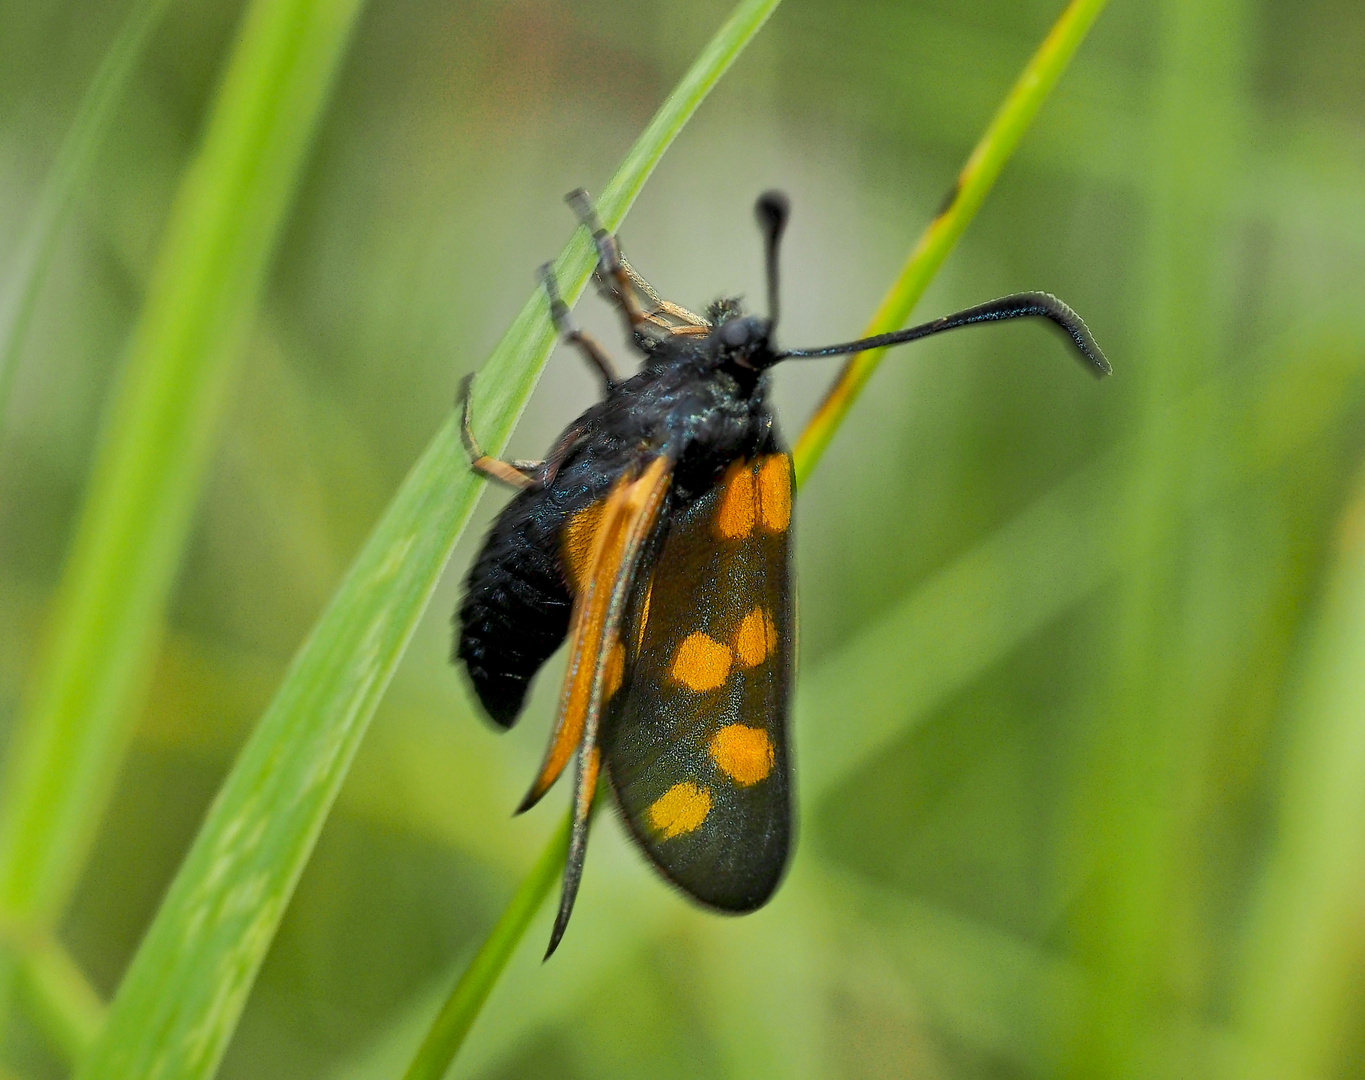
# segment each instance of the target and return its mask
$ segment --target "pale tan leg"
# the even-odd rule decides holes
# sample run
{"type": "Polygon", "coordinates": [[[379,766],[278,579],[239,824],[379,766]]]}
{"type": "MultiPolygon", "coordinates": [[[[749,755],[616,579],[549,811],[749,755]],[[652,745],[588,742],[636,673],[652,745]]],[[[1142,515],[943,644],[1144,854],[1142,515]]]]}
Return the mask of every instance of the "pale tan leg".
{"type": "Polygon", "coordinates": [[[508,463],[483,453],[474,437],[471,426],[470,393],[473,377],[471,373],[462,380],[457,402],[462,412],[461,432],[462,442],[468,456],[471,470],[487,478],[517,490],[540,486],[541,480],[531,473],[543,469],[544,462],[519,461],[508,463]]]}

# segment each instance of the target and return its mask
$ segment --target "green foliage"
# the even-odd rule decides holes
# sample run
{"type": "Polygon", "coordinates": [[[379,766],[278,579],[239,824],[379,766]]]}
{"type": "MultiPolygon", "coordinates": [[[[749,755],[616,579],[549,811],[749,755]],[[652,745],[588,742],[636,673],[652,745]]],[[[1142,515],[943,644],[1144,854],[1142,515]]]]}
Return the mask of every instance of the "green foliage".
{"type": "MultiPolygon", "coordinates": [[[[707,76],[668,95],[727,14],[715,6],[390,3],[346,4],[274,3],[258,64],[236,4],[171,5],[139,62],[125,35],[150,4],[10,3],[0,17],[0,274],[8,304],[31,288],[18,241],[52,214],[51,176],[74,194],[28,324],[0,444],[0,718],[6,719],[2,950],[12,965],[0,1074],[39,1079],[167,1060],[165,1075],[400,1077],[430,1029],[461,1076],[1354,1077],[1365,1057],[1361,920],[1361,410],[1365,260],[1358,3],[1178,0],[1109,5],[917,306],[921,316],[1019,288],[1049,288],[1083,312],[1117,369],[1097,385],[1040,329],[968,330],[886,358],[803,488],[798,521],[802,635],[795,743],[802,830],[792,875],[766,910],[733,921],[693,910],[643,866],[609,813],[596,823],[575,921],[553,961],[541,964],[558,807],[508,818],[541,751],[558,672],[547,670],[519,730],[497,736],[482,726],[448,663],[448,614],[486,514],[474,508],[448,412],[459,375],[477,367],[476,427],[487,444],[534,457],[596,389],[572,356],[555,357],[512,432],[550,342],[531,274],[573,229],[559,195],[584,183],[618,222],[632,262],[680,303],[763,289],[752,196],[775,184],[793,193],[782,341],[807,346],[855,335],[1063,4],[785,4],[710,97],[642,192],[643,177],[734,52],[711,52],[707,76]],[[665,99],[673,113],[609,186],[607,175],[665,99]],[[116,68],[131,74],[92,128],[88,104],[116,68]],[[86,177],[53,158],[74,121],[86,177]],[[431,1029],[445,996],[467,970],[469,995],[431,1029]],[[201,164],[228,143],[243,171],[201,164]]],[[[794,435],[833,373],[825,364],[779,372],[778,407],[794,435]]],[[[560,258],[561,281],[581,288],[591,257],[580,235],[560,258]]],[[[617,323],[591,300],[576,314],[620,355],[617,323]]],[[[770,5],[750,3],[730,45],[748,40],[770,5]]]]}
{"type": "Polygon", "coordinates": [[[277,230],[351,19],[351,10],[303,5],[250,16],[207,138],[180,191],[153,281],[99,446],[91,484],[48,633],[7,770],[3,810],[0,814],[0,905],[11,922],[50,923],[63,905],[102,808],[157,637],[165,595],[170,587],[244,324],[248,324],[277,230]]]}
{"type": "Polygon", "coordinates": [[[133,70],[166,7],[167,0],[136,0],[89,86],[25,226],[0,307],[0,418],[6,414],[9,392],[35,306],[55,254],[62,227],[68,222],[77,192],[88,180],[91,164],[101,138],[109,131],[111,115],[126,89],[133,70]]]}

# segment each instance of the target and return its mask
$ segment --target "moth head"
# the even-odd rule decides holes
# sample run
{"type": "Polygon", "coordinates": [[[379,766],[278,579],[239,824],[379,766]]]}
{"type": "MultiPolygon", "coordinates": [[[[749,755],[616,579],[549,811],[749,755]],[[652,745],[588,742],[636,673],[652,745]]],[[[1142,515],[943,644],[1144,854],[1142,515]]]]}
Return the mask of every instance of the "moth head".
{"type": "Polygon", "coordinates": [[[767,318],[754,314],[745,314],[737,299],[720,300],[708,310],[715,324],[712,339],[724,363],[760,372],[775,363],[781,357],[772,346],[772,336],[778,321],[779,298],[778,254],[781,240],[789,215],[789,201],[783,192],[772,190],[762,194],[756,202],[755,213],[764,237],[769,312],[767,318]]]}

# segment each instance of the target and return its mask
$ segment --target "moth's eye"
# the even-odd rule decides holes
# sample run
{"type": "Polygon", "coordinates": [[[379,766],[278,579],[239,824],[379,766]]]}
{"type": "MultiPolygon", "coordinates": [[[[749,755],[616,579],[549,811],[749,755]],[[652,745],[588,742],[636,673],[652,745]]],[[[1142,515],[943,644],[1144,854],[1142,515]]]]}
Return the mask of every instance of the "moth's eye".
{"type": "Polygon", "coordinates": [[[748,344],[752,336],[752,327],[747,319],[733,319],[721,325],[719,335],[723,344],[732,348],[737,348],[748,344]]]}

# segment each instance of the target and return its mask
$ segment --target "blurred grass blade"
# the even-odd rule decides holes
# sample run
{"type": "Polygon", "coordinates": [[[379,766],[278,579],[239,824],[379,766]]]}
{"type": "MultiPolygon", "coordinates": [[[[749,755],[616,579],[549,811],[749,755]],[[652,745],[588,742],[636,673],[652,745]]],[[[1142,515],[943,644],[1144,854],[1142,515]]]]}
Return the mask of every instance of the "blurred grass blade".
{"type": "Polygon", "coordinates": [[[1045,1078],[1054,1075],[1060,1062],[1060,1049],[1076,1022],[1089,989],[1085,971],[1060,952],[949,907],[911,898],[896,890],[889,890],[836,866],[821,866],[810,887],[820,895],[823,909],[828,911],[839,962],[851,966],[881,968],[913,1002],[916,1010],[926,1011],[938,1026],[989,1059],[1014,1067],[1005,1074],[1045,1078]]]}
{"type": "MultiPolygon", "coordinates": [[[[106,1030],[80,1075],[88,1080],[130,1076],[205,1077],[216,1068],[290,896],[370,718],[484,484],[469,471],[452,415],[409,474],[298,655],[220,792],[118,991],[106,1030]]],[[[596,205],[607,227],[615,229],[660,157],[711,88],[773,10],[777,0],[744,0],[647,126],[596,205]]],[[[480,438],[495,452],[502,448],[554,342],[546,305],[538,292],[525,305],[475,383],[473,402],[480,438]]],[[[577,298],[590,275],[594,257],[586,232],[578,229],[556,265],[567,300],[577,298]]]]}
{"type": "MultiPolygon", "coordinates": [[[[951,204],[940,213],[920,240],[866,333],[876,333],[899,326],[967,225],[1085,35],[1106,0],[1073,0],[1024,70],[963,169],[951,204]]],[[[877,361],[874,355],[854,357],[839,384],[803,433],[795,449],[797,477],[806,479],[877,361]]],[[[437,1020],[441,1024],[457,999],[476,1011],[487,997],[471,993],[466,981],[487,978],[487,972],[471,966],[456,986],[437,1020]]],[[[528,880],[538,880],[547,859],[554,856],[550,847],[537,861],[528,880]]],[[[501,938],[507,931],[508,915],[503,916],[492,931],[501,938]]],[[[526,884],[515,895],[513,903],[521,903],[526,884]]],[[[530,920],[531,911],[519,924],[523,933],[530,920]]],[[[449,1047],[451,1059],[459,1046],[458,1040],[449,1047]]],[[[511,950],[498,950],[505,962],[511,950]]],[[[466,1033],[472,1018],[461,1029],[466,1033]]]]}
{"type": "Polygon", "coordinates": [[[6,415],[9,395],[37,298],[45,281],[60,234],[108,126],[111,114],[123,95],[131,75],[170,0],[134,0],[130,10],[87,89],[40,192],[17,252],[14,267],[0,297],[0,428],[6,415]]]}
{"type": "Polygon", "coordinates": [[[26,1013],[42,1030],[51,1044],[70,1062],[79,1061],[89,1049],[101,1029],[107,1008],[72,956],[51,936],[45,935],[25,950],[19,989],[26,1013]]]}
{"type": "MultiPolygon", "coordinates": [[[[793,710],[802,762],[799,793],[806,814],[837,785],[884,754],[910,727],[962,691],[1045,626],[1113,580],[1124,567],[1122,488],[1138,448],[1128,439],[1097,460],[1067,477],[1013,518],[954,559],[821,660],[802,680],[793,710]],[[849,686],[859,688],[857,725],[830,726],[825,719],[845,709],[849,686]]],[[[1358,285],[1352,280],[1334,305],[1301,321],[1247,362],[1259,372],[1247,387],[1251,413],[1275,417],[1275,424],[1247,432],[1224,448],[1227,471],[1186,510],[1201,513],[1205,501],[1226,498],[1313,444],[1326,440],[1333,426],[1343,424],[1362,377],[1354,362],[1329,351],[1325,363],[1314,358],[1321,340],[1347,319],[1358,285]],[[1280,403],[1300,397],[1310,385],[1320,407],[1286,418],[1280,403]]],[[[1227,393],[1230,375],[1216,375],[1175,405],[1166,405],[1164,425],[1190,427],[1227,393]]]]}
{"type": "Polygon", "coordinates": [[[713,912],[689,911],[691,927],[687,987],[693,1002],[691,1011],[714,1049],[719,1075],[727,1077],[779,1077],[783,1080],[815,1080],[829,1076],[828,990],[832,976],[828,937],[829,919],[820,897],[809,885],[810,863],[794,867],[783,885],[783,898],[754,919],[717,918],[713,912]]]}
{"type": "Polygon", "coordinates": [[[544,900],[562,875],[571,824],[571,816],[566,814],[556,833],[514,895],[496,924],[458,981],[456,988],[439,1011],[405,1073],[404,1080],[441,1080],[506,964],[544,900]]]}
{"type": "Polygon", "coordinates": [[[1262,878],[1247,946],[1238,1023],[1248,1048],[1244,1076],[1251,1080],[1300,1080],[1345,1074],[1353,1043],[1352,1003],[1357,1000],[1360,958],[1360,899],[1365,890],[1365,725],[1361,719],[1365,694],[1365,483],[1360,483],[1339,531],[1337,565],[1328,581],[1321,616],[1311,634],[1300,687],[1289,705],[1290,745],[1273,842],[1262,878]]]}
{"type": "Polygon", "coordinates": [[[1134,365],[1141,397],[1119,531],[1123,566],[1099,723],[1071,799],[1070,873],[1087,878],[1085,898],[1074,905],[1072,927],[1080,955],[1096,976],[1096,995],[1068,1058],[1066,1074],[1077,1077],[1133,1077],[1145,1032],[1183,968],[1171,945],[1172,928],[1192,923],[1189,885],[1200,859],[1194,838],[1200,801],[1223,781],[1205,774],[1215,721],[1210,703],[1223,695],[1215,680],[1240,678],[1222,667],[1228,654],[1219,643],[1233,628],[1214,628],[1188,573],[1198,560],[1225,561],[1228,549],[1214,534],[1227,525],[1190,519],[1190,494],[1207,475],[1225,467],[1227,400],[1211,399],[1203,415],[1172,410],[1169,402],[1183,400],[1228,352],[1236,319],[1222,285],[1220,231],[1200,208],[1233,185],[1240,170],[1239,110],[1250,67],[1247,0],[1168,0],[1153,12],[1159,61],[1153,87],[1149,155],[1152,159],[1143,270],[1142,362],[1134,365]]]}
{"type": "Polygon", "coordinates": [[[1115,509],[1110,493],[1124,473],[1117,453],[1077,472],[931,577],[827,657],[803,680],[795,707],[796,742],[801,751],[800,801],[807,813],[837,784],[880,754],[918,720],[943,704],[1051,621],[1090,595],[1117,571],[1115,509]],[[859,687],[856,725],[831,724],[830,719],[847,711],[849,686],[859,687]],[[943,634],[945,624],[954,626],[953,634],[943,634]]]}
{"type": "MultiPolygon", "coordinates": [[[[902,1004],[906,1022],[924,1024],[926,1014],[934,1027],[995,1066],[996,1074],[1025,1077],[1058,1076],[1066,1049],[1094,994],[1091,974],[1053,942],[1041,942],[951,906],[912,897],[899,890],[889,890],[836,865],[821,865],[812,884],[828,921],[841,985],[875,985],[877,1003],[902,1004]]],[[[1238,1048],[1227,1032],[1194,1011],[1177,1008],[1144,1031],[1144,1080],[1227,1077],[1238,1048]]]]}
{"type": "MultiPolygon", "coordinates": [[[[1072,0],[1013,85],[963,167],[944,205],[922,236],[863,333],[866,337],[900,328],[984,200],[1108,0],[1072,0]]],[[[853,355],[797,442],[795,456],[798,483],[808,476],[887,350],[881,349],[853,355]]]]}
{"type": "Polygon", "coordinates": [[[127,744],[161,628],[161,621],[245,328],[250,325],[269,259],[358,7],[358,0],[258,0],[247,12],[200,146],[183,179],[99,444],[87,497],[8,759],[0,811],[0,916],[26,933],[41,933],[58,920],[99,821],[127,744]]]}

